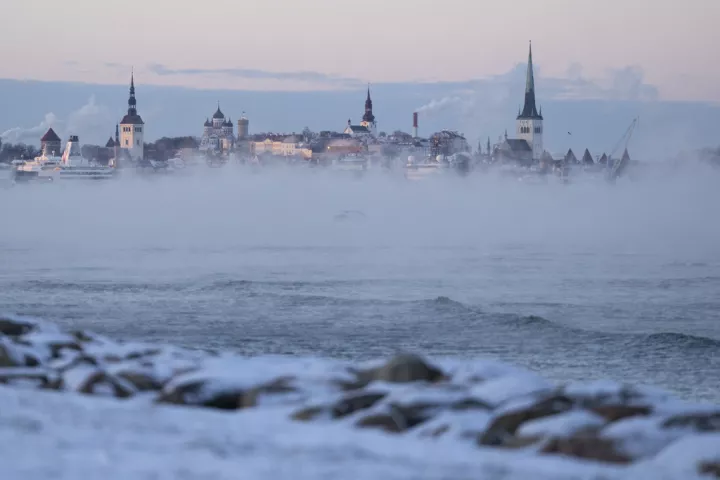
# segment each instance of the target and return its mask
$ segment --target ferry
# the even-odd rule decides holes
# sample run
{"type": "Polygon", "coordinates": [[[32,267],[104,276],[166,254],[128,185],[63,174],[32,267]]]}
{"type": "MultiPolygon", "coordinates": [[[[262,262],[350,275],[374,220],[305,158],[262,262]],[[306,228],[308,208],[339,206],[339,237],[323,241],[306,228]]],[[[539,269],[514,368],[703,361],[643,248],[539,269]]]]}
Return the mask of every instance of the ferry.
{"type": "Polygon", "coordinates": [[[369,166],[369,162],[367,158],[361,154],[349,153],[332,159],[331,166],[330,164],[331,170],[340,171],[345,171],[361,173],[367,170],[369,166]]]}
{"type": "Polygon", "coordinates": [[[54,169],[56,179],[67,180],[74,179],[97,180],[114,178],[117,170],[113,167],[94,164],[82,156],[80,149],[79,139],[77,135],[71,135],[68,141],[59,166],[54,169]]]}
{"type": "Polygon", "coordinates": [[[450,165],[442,154],[435,157],[426,157],[418,162],[415,156],[409,156],[405,168],[405,178],[409,180],[418,180],[432,176],[446,174],[450,165]]]}
{"type": "Polygon", "coordinates": [[[54,151],[49,153],[44,148],[40,155],[31,160],[20,162],[15,168],[15,176],[16,180],[21,182],[28,181],[44,181],[48,182],[53,180],[56,176],[56,170],[62,165],[62,157],[56,156],[54,151]]]}

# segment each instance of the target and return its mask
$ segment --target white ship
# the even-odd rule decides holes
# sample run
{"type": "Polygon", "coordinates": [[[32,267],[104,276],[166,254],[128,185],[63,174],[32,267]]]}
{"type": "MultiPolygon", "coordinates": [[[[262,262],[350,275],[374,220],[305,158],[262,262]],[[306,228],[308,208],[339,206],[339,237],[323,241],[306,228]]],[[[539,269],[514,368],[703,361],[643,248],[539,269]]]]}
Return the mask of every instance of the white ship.
{"type": "Polygon", "coordinates": [[[445,174],[450,167],[450,163],[446,161],[443,155],[439,155],[436,157],[426,157],[419,161],[413,156],[408,156],[408,161],[405,166],[405,178],[409,180],[418,180],[433,176],[445,174]]]}
{"type": "Polygon", "coordinates": [[[16,179],[19,181],[52,181],[56,175],[56,169],[60,167],[62,163],[62,157],[56,156],[55,152],[47,152],[44,148],[41,155],[32,160],[26,161],[16,167],[16,179]]]}
{"type": "Polygon", "coordinates": [[[80,148],[79,140],[77,135],[71,135],[67,143],[66,148],[61,159],[61,164],[55,170],[56,175],[54,178],[63,180],[70,179],[90,179],[92,180],[112,178],[116,173],[116,169],[112,167],[94,164],[82,156],[80,148]]]}
{"type": "Polygon", "coordinates": [[[348,171],[354,171],[358,172],[367,170],[369,162],[365,156],[358,154],[351,153],[333,159],[331,165],[331,170],[348,171]]]}
{"type": "Polygon", "coordinates": [[[359,176],[363,175],[368,170],[369,162],[365,156],[359,154],[351,153],[332,159],[330,166],[331,171],[349,172],[359,176]]]}

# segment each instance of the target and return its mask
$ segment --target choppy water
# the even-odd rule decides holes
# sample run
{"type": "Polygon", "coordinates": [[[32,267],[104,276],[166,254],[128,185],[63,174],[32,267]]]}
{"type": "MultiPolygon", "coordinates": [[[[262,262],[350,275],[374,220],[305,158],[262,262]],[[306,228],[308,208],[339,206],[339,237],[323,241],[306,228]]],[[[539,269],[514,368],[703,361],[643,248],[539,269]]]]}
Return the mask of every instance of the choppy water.
{"type": "Polygon", "coordinates": [[[557,379],[617,378],[664,387],[690,399],[720,401],[720,232],[716,212],[720,192],[717,174],[696,175],[635,185],[531,187],[471,179],[409,185],[385,179],[358,181],[317,176],[302,178],[275,173],[268,175],[225,174],[199,178],[133,182],[87,187],[26,187],[0,192],[2,232],[0,243],[0,310],[53,319],[73,328],[88,328],[120,338],[239,350],[244,353],[318,354],[351,358],[374,357],[402,349],[443,356],[493,356],[529,367],[557,379]],[[344,209],[361,209],[366,215],[339,222],[334,215],[344,209]]]}

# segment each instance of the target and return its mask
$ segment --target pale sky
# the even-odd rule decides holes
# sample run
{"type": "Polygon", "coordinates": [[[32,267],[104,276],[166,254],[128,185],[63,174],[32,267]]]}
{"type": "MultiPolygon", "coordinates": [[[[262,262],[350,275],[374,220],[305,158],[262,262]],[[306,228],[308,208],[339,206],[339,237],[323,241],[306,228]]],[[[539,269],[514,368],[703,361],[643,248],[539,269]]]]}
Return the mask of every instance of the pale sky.
{"type": "Polygon", "coordinates": [[[720,62],[716,61],[720,35],[720,0],[519,0],[490,2],[482,0],[368,0],[347,3],[334,0],[213,0],[204,2],[184,0],[125,0],[109,2],[94,0],[8,0],[3,3],[3,25],[0,31],[0,43],[5,46],[0,78],[83,81],[93,83],[127,83],[130,65],[134,65],[138,84],[177,85],[201,88],[299,89],[343,86],[338,79],[325,81],[296,73],[311,72],[368,82],[388,82],[468,79],[503,74],[526,59],[528,40],[532,40],[538,76],[563,78],[573,74],[592,79],[612,78],[612,70],[639,65],[644,73],[643,82],[657,86],[661,99],[720,101],[720,62]]]}

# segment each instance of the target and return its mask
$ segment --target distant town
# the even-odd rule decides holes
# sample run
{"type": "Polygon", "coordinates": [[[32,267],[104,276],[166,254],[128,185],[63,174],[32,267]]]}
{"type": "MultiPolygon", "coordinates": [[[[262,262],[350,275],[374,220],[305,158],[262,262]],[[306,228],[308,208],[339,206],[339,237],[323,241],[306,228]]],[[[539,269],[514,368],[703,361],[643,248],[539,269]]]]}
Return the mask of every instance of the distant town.
{"type": "MultiPolygon", "coordinates": [[[[299,132],[285,133],[251,133],[251,119],[242,111],[235,121],[224,112],[219,101],[214,107],[214,112],[206,117],[198,136],[165,137],[153,142],[145,142],[146,125],[139,112],[134,76],[131,72],[126,115],[116,124],[105,145],[81,145],[78,136],[72,135],[63,153],[63,141],[51,127],[39,140],[40,148],[24,144],[3,144],[0,149],[0,162],[13,163],[20,173],[32,174],[43,171],[44,164],[65,166],[68,149],[74,149],[78,165],[119,169],[131,167],[152,172],[166,172],[200,162],[215,167],[230,163],[261,165],[279,164],[301,164],[333,167],[350,170],[364,170],[374,165],[389,168],[398,163],[406,169],[409,177],[421,177],[451,169],[465,173],[478,167],[499,166],[510,167],[516,175],[518,169],[540,175],[553,174],[566,179],[571,169],[594,173],[603,172],[615,178],[621,176],[631,161],[628,146],[638,119],[633,120],[613,150],[608,152],[575,152],[571,149],[561,156],[553,156],[544,147],[544,120],[542,109],[537,107],[531,44],[529,48],[523,106],[517,113],[514,135],[510,137],[507,132],[472,146],[460,132],[448,130],[437,131],[424,137],[419,134],[418,112],[412,112],[412,132],[383,132],[373,112],[372,92],[368,85],[361,117],[355,122],[352,117],[336,129],[314,132],[306,127],[299,132]]],[[[720,151],[705,151],[710,159],[720,157],[720,151]]]]}

